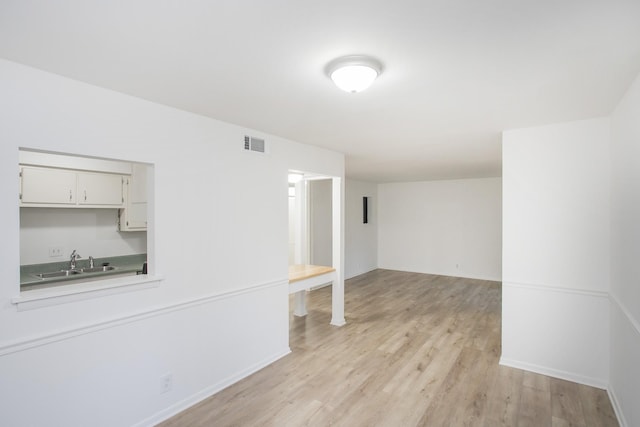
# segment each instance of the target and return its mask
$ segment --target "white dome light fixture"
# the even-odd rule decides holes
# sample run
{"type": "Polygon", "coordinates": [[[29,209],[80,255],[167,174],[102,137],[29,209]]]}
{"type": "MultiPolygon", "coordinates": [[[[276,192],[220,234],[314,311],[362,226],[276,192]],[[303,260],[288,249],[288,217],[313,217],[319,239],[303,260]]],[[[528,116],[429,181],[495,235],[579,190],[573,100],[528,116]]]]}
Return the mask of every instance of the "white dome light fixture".
{"type": "Polygon", "coordinates": [[[354,93],[360,92],[368,88],[382,72],[382,64],[378,61],[369,57],[357,55],[352,55],[339,58],[329,63],[327,67],[327,73],[333,82],[341,89],[347,92],[354,93]]]}

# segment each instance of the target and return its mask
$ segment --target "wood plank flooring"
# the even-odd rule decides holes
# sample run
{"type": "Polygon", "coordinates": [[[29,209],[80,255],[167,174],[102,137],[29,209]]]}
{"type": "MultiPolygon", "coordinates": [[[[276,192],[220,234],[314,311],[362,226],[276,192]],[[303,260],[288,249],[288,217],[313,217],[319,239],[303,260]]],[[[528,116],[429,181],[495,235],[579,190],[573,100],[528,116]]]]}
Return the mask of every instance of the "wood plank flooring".
{"type": "Polygon", "coordinates": [[[496,282],[384,270],[377,270],[347,281],[345,287],[345,310],[347,325],[337,328],[329,325],[331,314],[331,288],[312,291],[307,298],[308,317],[290,317],[290,343],[292,354],[162,423],[162,427],[187,426],[403,426],[585,426],[618,426],[606,391],[499,365],[501,330],[501,285],[496,282]]]}

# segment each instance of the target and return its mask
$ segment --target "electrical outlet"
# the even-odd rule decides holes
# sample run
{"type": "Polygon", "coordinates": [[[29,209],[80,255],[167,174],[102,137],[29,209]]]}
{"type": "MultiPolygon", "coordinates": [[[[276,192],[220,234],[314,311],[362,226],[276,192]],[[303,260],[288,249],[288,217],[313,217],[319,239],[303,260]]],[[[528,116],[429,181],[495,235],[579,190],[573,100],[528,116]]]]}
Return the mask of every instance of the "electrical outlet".
{"type": "Polygon", "coordinates": [[[61,257],[63,253],[63,248],[61,247],[55,246],[57,247],[49,247],[49,257],[61,257]]]}
{"type": "Polygon", "coordinates": [[[166,373],[160,377],[160,392],[161,394],[169,392],[172,388],[172,373],[166,373]]]}

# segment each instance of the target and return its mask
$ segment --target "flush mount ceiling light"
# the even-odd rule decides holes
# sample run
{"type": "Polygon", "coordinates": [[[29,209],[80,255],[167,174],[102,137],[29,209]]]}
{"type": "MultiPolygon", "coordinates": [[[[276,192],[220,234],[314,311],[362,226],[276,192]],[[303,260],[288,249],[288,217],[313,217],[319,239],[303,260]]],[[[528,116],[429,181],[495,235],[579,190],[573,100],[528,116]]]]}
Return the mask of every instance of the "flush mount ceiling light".
{"type": "Polygon", "coordinates": [[[372,58],[364,56],[353,55],[336,59],[328,64],[326,72],[329,76],[338,87],[343,90],[352,93],[361,92],[369,87],[382,71],[382,66],[380,62],[372,58]]]}

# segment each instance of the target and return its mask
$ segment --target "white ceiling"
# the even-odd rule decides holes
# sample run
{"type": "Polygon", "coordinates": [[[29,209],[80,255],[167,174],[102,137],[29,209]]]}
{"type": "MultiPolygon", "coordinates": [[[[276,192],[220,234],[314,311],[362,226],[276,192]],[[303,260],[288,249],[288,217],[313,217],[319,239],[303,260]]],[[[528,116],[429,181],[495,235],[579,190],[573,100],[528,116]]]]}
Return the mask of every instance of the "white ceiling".
{"type": "Polygon", "coordinates": [[[0,0],[0,57],[171,106],[302,142],[346,153],[347,177],[380,182],[501,176],[501,130],[596,117],[609,114],[640,70],[640,0],[327,0],[319,1],[273,0],[129,0],[0,0]],[[372,55],[384,64],[384,72],[368,91],[352,95],[335,88],[324,72],[326,64],[337,57],[354,54],[372,55]]]}

